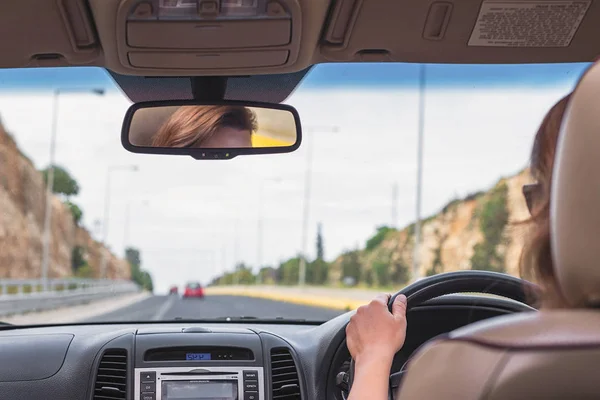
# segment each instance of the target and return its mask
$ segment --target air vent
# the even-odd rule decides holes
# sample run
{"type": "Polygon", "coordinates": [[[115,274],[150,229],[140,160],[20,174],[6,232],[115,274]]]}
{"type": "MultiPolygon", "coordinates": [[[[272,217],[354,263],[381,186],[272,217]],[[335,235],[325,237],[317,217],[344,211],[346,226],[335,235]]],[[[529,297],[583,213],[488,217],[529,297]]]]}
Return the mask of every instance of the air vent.
{"type": "Polygon", "coordinates": [[[94,400],[125,400],[127,396],[127,351],[124,349],[109,349],[104,352],[99,364],[94,387],[94,400]]]}
{"type": "Polygon", "coordinates": [[[272,388],[273,400],[300,400],[301,396],[300,385],[298,373],[293,357],[289,350],[285,348],[271,349],[271,362],[272,388]]]}

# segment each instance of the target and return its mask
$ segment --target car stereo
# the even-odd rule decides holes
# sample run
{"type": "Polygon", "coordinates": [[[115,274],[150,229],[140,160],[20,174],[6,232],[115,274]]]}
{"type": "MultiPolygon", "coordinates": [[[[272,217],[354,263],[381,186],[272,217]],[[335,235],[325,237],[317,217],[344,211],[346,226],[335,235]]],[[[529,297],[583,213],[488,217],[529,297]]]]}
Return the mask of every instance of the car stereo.
{"type": "Polygon", "coordinates": [[[206,367],[176,367],[154,368],[135,368],[135,400],[264,400],[264,376],[262,367],[206,367]]]}

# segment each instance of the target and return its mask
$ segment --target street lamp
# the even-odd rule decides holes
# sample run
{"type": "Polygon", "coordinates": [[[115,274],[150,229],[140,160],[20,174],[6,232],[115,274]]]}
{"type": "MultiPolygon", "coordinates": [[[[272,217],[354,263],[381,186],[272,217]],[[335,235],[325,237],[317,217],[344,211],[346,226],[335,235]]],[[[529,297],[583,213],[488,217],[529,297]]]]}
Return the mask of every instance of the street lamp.
{"type": "Polygon", "coordinates": [[[413,280],[420,278],[420,253],[421,231],[421,213],[422,191],[423,148],[423,136],[425,116],[425,100],[426,78],[426,65],[421,63],[419,70],[419,98],[418,121],[418,133],[417,156],[417,174],[416,197],[416,210],[415,233],[415,243],[413,257],[413,280]]]}
{"type": "Polygon", "coordinates": [[[53,93],[53,107],[51,127],[50,152],[49,166],[47,173],[46,197],[43,234],[43,245],[41,273],[42,283],[44,291],[48,290],[48,276],[50,260],[50,235],[51,227],[52,205],[54,182],[54,171],[56,144],[57,128],[58,122],[59,98],[61,93],[70,92],[68,93],[85,92],[95,94],[100,96],[105,94],[105,90],[100,88],[94,88],[90,89],[84,88],[56,88],[53,93]]]}
{"type": "MultiPolygon", "coordinates": [[[[110,200],[110,180],[112,172],[117,171],[129,171],[134,172],[138,171],[138,165],[114,165],[108,167],[107,172],[106,184],[105,191],[105,196],[103,224],[103,233],[102,242],[107,248],[108,224],[109,220],[110,200]]],[[[101,252],[101,262],[100,275],[102,279],[106,278],[107,256],[106,252],[109,250],[106,248],[101,252]]]]}
{"type": "MultiPolygon", "coordinates": [[[[299,285],[304,286],[306,282],[306,265],[307,241],[310,206],[310,199],[312,180],[313,144],[314,136],[313,135],[307,144],[307,162],[305,178],[304,197],[304,204],[302,230],[302,234],[301,253],[299,269],[299,285]]],[[[313,127],[303,128],[304,132],[309,132],[313,133],[319,131],[325,132],[324,131],[336,133],[340,131],[338,126],[326,126],[322,127],[313,127]]]]}
{"type": "Polygon", "coordinates": [[[266,183],[269,182],[277,183],[281,182],[281,178],[277,177],[262,180],[259,185],[258,213],[257,240],[257,263],[258,265],[257,284],[262,284],[261,269],[262,265],[263,245],[264,215],[263,211],[264,195],[264,188],[266,183]]]}
{"type": "Polygon", "coordinates": [[[237,271],[237,267],[239,260],[240,249],[239,226],[240,220],[238,214],[235,219],[234,232],[234,257],[233,284],[238,286],[239,281],[237,271]]]}

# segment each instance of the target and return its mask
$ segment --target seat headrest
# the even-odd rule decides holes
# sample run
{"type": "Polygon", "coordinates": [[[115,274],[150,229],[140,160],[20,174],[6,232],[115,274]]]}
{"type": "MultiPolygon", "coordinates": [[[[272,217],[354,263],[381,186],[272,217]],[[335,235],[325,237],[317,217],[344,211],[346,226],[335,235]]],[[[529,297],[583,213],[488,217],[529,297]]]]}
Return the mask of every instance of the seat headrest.
{"type": "Polygon", "coordinates": [[[550,226],[552,254],[557,282],[565,299],[573,306],[593,306],[600,305],[600,63],[596,63],[583,75],[572,95],[564,116],[557,146],[551,188],[550,226]]]}

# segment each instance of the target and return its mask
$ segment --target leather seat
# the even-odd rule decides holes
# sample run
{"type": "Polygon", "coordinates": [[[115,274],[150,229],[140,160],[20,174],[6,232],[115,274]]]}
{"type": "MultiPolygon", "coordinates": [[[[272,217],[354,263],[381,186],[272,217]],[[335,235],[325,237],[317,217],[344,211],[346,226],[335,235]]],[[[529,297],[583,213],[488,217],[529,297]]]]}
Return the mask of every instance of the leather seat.
{"type": "Polygon", "coordinates": [[[453,399],[467,400],[476,399],[496,400],[531,399],[600,399],[600,311],[597,307],[600,303],[600,64],[596,63],[586,72],[577,86],[567,108],[558,145],[551,199],[551,226],[553,257],[559,287],[565,299],[572,305],[573,309],[547,310],[499,317],[467,326],[423,346],[411,360],[396,399],[404,400],[453,399]]]}

